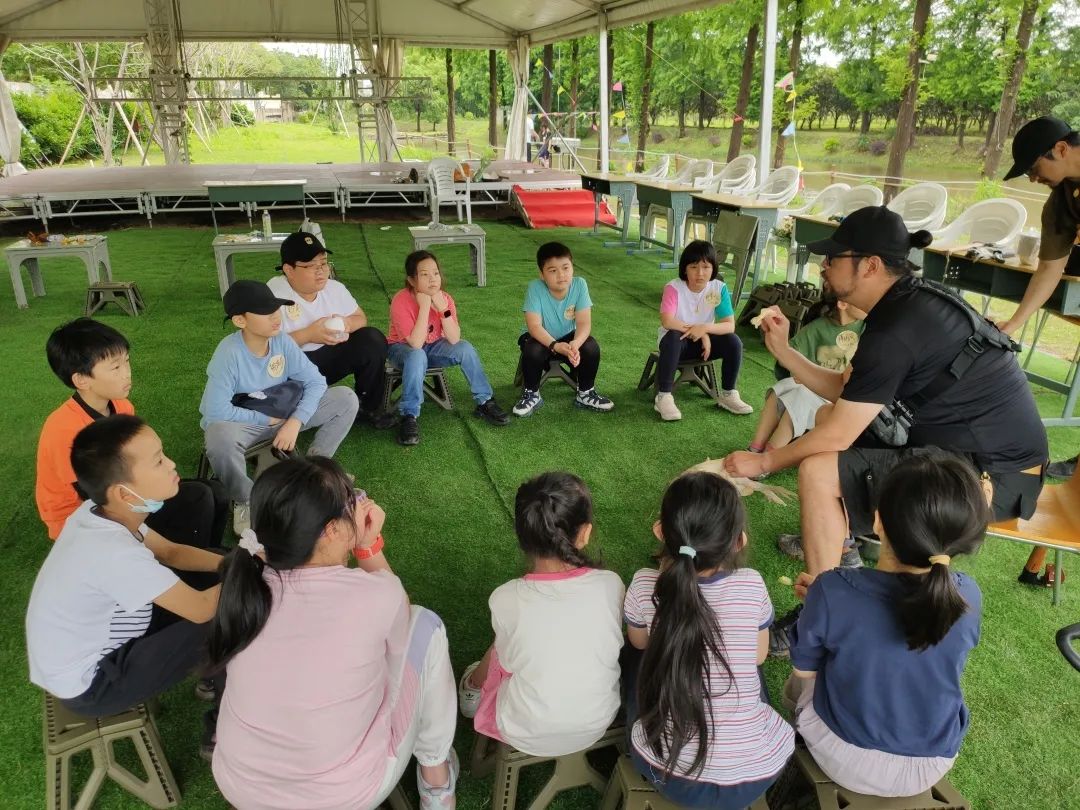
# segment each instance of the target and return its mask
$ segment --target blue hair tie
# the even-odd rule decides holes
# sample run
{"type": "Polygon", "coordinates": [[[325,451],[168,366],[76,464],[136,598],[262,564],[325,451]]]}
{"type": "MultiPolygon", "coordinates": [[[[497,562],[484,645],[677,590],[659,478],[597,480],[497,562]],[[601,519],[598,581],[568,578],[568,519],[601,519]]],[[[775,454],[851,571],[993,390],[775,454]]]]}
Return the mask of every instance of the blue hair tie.
{"type": "Polygon", "coordinates": [[[679,547],[679,554],[684,555],[693,559],[697,557],[697,551],[692,546],[684,545],[679,547]]]}

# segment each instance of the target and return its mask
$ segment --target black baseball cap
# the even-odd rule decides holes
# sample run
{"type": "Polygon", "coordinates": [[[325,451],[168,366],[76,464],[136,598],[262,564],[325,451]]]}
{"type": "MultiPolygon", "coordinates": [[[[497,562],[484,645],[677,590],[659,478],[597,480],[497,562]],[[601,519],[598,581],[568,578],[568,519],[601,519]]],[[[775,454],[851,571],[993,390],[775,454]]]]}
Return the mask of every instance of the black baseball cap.
{"type": "Polygon", "coordinates": [[[295,266],[299,262],[309,262],[321,253],[333,254],[313,235],[303,231],[299,231],[290,234],[282,243],[280,249],[280,257],[282,265],[287,264],[295,266]]]}
{"type": "Polygon", "coordinates": [[[901,216],[885,206],[870,206],[856,210],[843,219],[831,237],[809,243],[806,248],[813,254],[832,256],[847,252],[879,256],[892,266],[904,265],[912,248],[921,248],[930,244],[932,237],[928,231],[909,232],[901,216]]]}
{"type": "Polygon", "coordinates": [[[1016,134],[1012,143],[1013,166],[1005,176],[1003,180],[1009,180],[1028,173],[1040,157],[1044,155],[1059,141],[1064,139],[1076,130],[1063,120],[1050,116],[1043,116],[1027,122],[1016,134]]]}
{"type": "Polygon", "coordinates": [[[228,317],[250,313],[262,315],[270,315],[282,306],[292,306],[295,301],[277,298],[266,283],[257,281],[243,279],[234,282],[225,293],[223,300],[225,312],[228,317]]]}

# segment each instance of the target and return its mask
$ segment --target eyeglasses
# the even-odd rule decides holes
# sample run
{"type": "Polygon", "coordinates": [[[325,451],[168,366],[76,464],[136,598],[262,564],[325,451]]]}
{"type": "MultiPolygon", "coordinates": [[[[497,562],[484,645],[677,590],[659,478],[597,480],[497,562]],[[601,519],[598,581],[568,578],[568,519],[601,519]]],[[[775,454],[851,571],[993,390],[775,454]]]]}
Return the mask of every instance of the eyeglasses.
{"type": "Polygon", "coordinates": [[[1039,156],[1031,166],[1025,173],[1026,177],[1030,180],[1034,180],[1040,176],[1037,167],[1040,161],[1045,159],[1050,160],[1054,159],[1052,150],[1048,150],[1045,154],[1039,156]]]}
{"type": "Polygon", "coordinates": [[[830,264],[839,259],[849,258],[853,259],[866,258],[876,254],[871,254],[851,252],[852,253],[834,254],[835,255],[825,254],[825,260],[830,264]]]}
{"type": "Polygon", "coordinates": [[[322,259],[324,260],[319,260],[309,263],[297,263],[293,265],[297,270],[312,271],[327,270],[329,266],[328,260],[322,259]]]}

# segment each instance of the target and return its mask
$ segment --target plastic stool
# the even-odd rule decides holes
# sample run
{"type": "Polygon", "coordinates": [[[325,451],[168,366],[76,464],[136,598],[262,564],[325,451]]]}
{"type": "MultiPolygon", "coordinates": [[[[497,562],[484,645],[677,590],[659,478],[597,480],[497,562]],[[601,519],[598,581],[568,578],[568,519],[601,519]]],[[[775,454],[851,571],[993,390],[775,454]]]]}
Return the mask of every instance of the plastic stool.
{"type": "Polygon", "coordinates": [[[180,802],[180,791],[166,758],[153,716],[145,704],[140,704],[125,712],[107,717],[91,718],[75,714],[49,693],[44,694],[43,734],[46,753],[46,776],[47,808],[51,810],[89,810],[105,779],[111,779],[129,793],[154,808],[175,808],[180,802]],[[94,769],[73,806],[71,800],[70,765],[72,757],[84,751],[90,751],[93,758],[94,769]],[[113,748],[115,743],[124,739],[131,740],[147,775],[147,780],[141,780],[116,761],[113,748]]]}
{"type": "Polygon", "coordinates": [[[532,765],[549,762],[555,762],[554,772],[529,806],[529,810],[544,810],[559,792],[588,785],[601,794],[605,791],[606,779],[590,765],[586,756],[588,752],[624,744],[626,733],[625,727],[620,725],[608,729],[598,741],[585,750],[562,756],[533,756],[517,750],[505,743],[477,734],[471,758],[470,772],[474,776],[484,776],[494,771],[495,775],[493,788],[491,810],[515,810],[518,781],[521,770],[532,765]]]}
{"type": "MultiPolygon", "coordinates": [[[[554,379],[561,380],[576,390],[578,386],[576,375],[576,369],[569,365],[568,361],[560,357],[555,357],[550,359],[548,366],[541,376],[538,386],[539,391],[547,381],[554,379]]],[[[520,356],[514,378],[514,385],[520,387],[523,383],[523,377],[522,364],[520,356]]]]}
{"type": "Polygon", "coordinates": [[[138,316],[145,307],[145,303],[134,281],[98,281],[93,283],[88,287],[85,310],[85,316],[90,317],[109,303],[116,303],[128,316],[138,316]]]}
{"type": "MultiPolygon", "coordinates": [[[[680,806],[673,803],[655,791],[652,785],[638,772],[629,756],[624,755],[618,759],[605,793],[601,810],[617,810],[621,805],[624,810],[680,810],[680,806]]],[[[751,806],[750,810],[769,810],[769,805],[763,795],[751,806]]]]}
{"type": "Polygon", "coordinates": [[[379,807],[388,808],[391,810],[413,810],[412,805],[407,796],[400,783],[399,783],[383,803],[379,807]]]}
{"type": "MultiPolygon", "coordinates": [[[[684,384],[693,384],[714,401],[719,402],[719,391],[717,385],[715,366],[715,360],[704,361],[691,359],[679,363],[677,367],[677,375],[674,383],[674,387],[684,384]]],[[[659,358],[659,352],[655,350],[650,353],[638,384],[638,390],[644,391],[653,386],[657,383],[657,366],[659,358]]]]}
{"type": "MultiPolygon", "coordinates": [[[[279,460],[271,454],[273,439],[269,438],[248,447],[244,453],[246,462],[256,461],[257,474],[279,460]]],[[[196,478],[200,480],[207,480],[214,475],[208,458],[204,448],[200,455],[197,468],[196,478]]]]}
{"type": "MultiPolygon", "coordinates": [[[[429,367],[425,373],[423,386],[424,394],[445,410],[453,410],[453,400],[449,385],[445,367],[429,367]]],[[[393,400],[393,393],[402,385],[402,371],[387,361],[385,369],[385,379],[382,410],[390,413],[393,400]]]]}

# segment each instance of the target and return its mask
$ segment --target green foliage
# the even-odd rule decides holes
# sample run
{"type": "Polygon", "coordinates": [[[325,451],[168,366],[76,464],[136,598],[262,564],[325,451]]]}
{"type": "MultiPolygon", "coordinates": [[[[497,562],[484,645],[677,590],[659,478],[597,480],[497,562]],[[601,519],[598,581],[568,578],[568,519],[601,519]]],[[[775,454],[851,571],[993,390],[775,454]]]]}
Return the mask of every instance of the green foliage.
{"type": "Polygon", "coordinates": [[[255,122],[254,112],[240,103],[232,103],[230,111],[230,118],[233,124],[243,127],[253,126],[255,122]]]}
{"type": "Polygon", "coordinates": [[[839,139],[834,137],[831,137],[826,139],[823,145],[824,151],[829,154],[834,154],[840,151],[841,147],[841,143],[839,139]]]}
{"type": "MultiPolygon", "coordinates": [[[[30,134],[30,139],[24,139],[22,147],[22,160],[29,165],[35,165],[41,158],[46,162],[59,162],[82,108],[82,98],[68,87],[59,84],[44,95],[12,94],[12,100],[19,119],[30,134]]],[[[84,117],[69,155],[72,159],[100,155],[89,120],[84,117]]]]}

